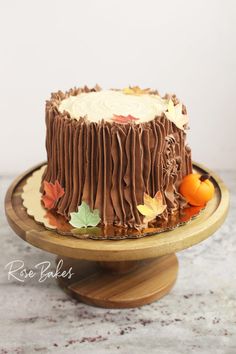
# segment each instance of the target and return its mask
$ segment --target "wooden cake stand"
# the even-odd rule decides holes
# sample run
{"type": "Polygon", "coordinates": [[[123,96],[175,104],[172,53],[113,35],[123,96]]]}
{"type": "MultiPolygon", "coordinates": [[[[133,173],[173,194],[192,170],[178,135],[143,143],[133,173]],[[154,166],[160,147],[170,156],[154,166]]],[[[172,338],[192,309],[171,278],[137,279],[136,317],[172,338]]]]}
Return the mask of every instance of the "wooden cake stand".
{"type": "Polygon", "coordinates": [[[85,303],[97,306],[111,308],[127,308],[139,306],[153,302],[168,293],[176,281],[178,269],[178,261],[175,253],[199,243],[214,233],[224,221],[229,207],[229,192],[217,175],[199,164],[194,164],[194,169],[201,174],[210,173],[215,187],[215,195],[204,210],[192,221],[174,230],[151,236],[147,236],[139,239],[113,240],[96,240],[88,239],[84,240],[69,236],[63,236],[54,231],[50,231],[46,229],[27,214],[21,199],[22,189],[28,177],[43,164],[40,164],[24,173],[15,180],[8,190],[5,201],[5,208],[8,221],[13,230],[25,241],[44,250],[58,255],[58,260],[63,259],[63,270],[67,270],[71,267],[74,274],[71,279],[65,278],[58,278],[59,285],[70,295],[85,303]]]}

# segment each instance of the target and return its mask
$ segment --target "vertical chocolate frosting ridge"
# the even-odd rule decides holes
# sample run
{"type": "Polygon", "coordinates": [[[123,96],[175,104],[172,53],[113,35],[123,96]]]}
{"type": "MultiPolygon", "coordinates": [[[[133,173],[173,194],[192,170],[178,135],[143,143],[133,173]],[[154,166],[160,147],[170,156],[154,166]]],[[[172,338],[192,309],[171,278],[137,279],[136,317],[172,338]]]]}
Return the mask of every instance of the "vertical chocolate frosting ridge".
{"type": "MultiPolygon", "coordinates": [[[[69,219],[71,212],[78,210],[78,206],[84,201],[93,209],[98,208],[103,225],[112,224],[125,227],[139,227],[143,221],[142,215],[138,212],[137,205],[143,203],[144,192],[153,197],[158,190],[160,190],[167,205],[167,213],[171,213],[183,207],[185,202],[178,192],[178,186],[183,177],[192,172],[191,151],[185,144],[186,133],[178,128],[163,115],[149,122],[137,124],[132,122],[127,124],[111,123],[103,120],[99,123],[87,121],[85,117],[78,120],[71,119],[68,113],[60,113],[57,108],[61,100],[70,95],[76,95],[81,92],[90,92],[87,87],[81,89],[75,89],[65,93],[60,92],[53,94],[51,100],[46,103],[46,145],[48,164],[42,180],[54,183],[57,179],[65,190],[65,195],[59,200],[56,211],[69,219]]],[[[101,90],[98,86],[91,91],[101,90]]]]}

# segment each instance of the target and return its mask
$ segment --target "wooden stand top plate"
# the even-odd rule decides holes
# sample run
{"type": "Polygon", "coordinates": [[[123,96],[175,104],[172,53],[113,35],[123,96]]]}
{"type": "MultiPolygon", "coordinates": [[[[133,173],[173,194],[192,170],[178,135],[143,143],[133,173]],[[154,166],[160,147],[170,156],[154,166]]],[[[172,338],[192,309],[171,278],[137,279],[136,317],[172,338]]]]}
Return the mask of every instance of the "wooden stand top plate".
{"type": "Polygon", "coordinates": [[[57,232],[46,230],[44,226],[36,223],[34,219],[29,216],[23,206],[21,196],[23,187],[29,175],[42,166],[42,164],[35,166],[18,177],[9,188],[5,200],[5,208],[8,221],[13,230],[23,239],[33,245],[46,251],[65,257],[88,260],[113,262],[116,261],[128,261],[139,260],[158,257],[177,252],[200,242],[214,233],[220,226],[226,217],[229,205],[229,194],[225,185],[216,174],[199,164],[194,163],[194,170],[201,174],[207,173],[211,175],[215,188],[215,196],[207,205],[205,209],[196,218],[185,225],[181,226],[176,229],[159,234],[138,239],[114,240],[83,240],[70,236],[59,235],[57,232]]]}

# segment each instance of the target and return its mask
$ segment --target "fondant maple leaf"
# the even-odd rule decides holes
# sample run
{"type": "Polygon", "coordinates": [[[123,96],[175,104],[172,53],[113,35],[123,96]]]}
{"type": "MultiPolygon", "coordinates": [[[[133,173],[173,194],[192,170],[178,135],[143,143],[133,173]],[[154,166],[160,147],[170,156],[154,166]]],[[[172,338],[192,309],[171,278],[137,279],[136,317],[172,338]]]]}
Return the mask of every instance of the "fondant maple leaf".
{"type": "Polygon", "coordinates": [[[47,210],[47,211],[44,216],[44,217],[49,225],[54,227],[61,231],[65,232],[69,232],[71,229],[70,225],[68,223],[67,219],[63,216],[58,214],[56,211],[52,210],[47,210]]]}
{"type": "Polygon", "coordinates": [[[173,101],[170,99],[168,103],[168,107],[166,112],[165,113],[166,117],[178,127],[179,129],[184,130],[184,126],[188,123],[188,119],[187,115],[182,113],[182,105],[183,104],[179,103],[176,105],[174,105],[173,101]]]}
{"type": "Polygon", "coordinates": [[[122,90],[123,92],[123,93],[127,94],[138,95],[142,94],[146,94],[148,93],[150,89],[149,88],[145,89],[142,89],[138,87],[140,86],[136,86],[132,87],[131,86],[127,87],[122,90]]]}
{"type": "Polygon", "coordinates": [[[113,115],[112,120],[118,123],[121,123],[125,124],[130,122],[139,120],[139,118],[134,117],[131,115],[126,116],[118,115],[113,115]]]}
{"type": "Polygon", "coordinates": [[[154,197],[149,196],[148,194],[144,193],[144,204],[142,205],[138,205],[137,207],[140,213],[145,216],[144,220],[142,221],[145,223],[149,223],[147,222],[151,221],[164,212],[167,206],[163,204],[163,200],[162,195],[160,191],[158,191],[154,197]]]}
{"type": "Polygon", "coordinates": [[[44,194],[42,198],[42,200],[46,209],[53,209],[55,206],[58,200],[63,196],[65,192],[58,181],[57,179],[54,184],[50,182],[45,181],[43,182],[44,190],[44,194]]]}
{"type": "Polygon", "coordinates": [[[91,211],[89,207],[86,202],[82,201],[82,202],[78,209],[78,212],[73,212],[69,214],[71,218],[69,222],[73,227],[77,228],[81,228],[91,226],[93,227],[98,225],[101,219],[99,215],[99,210],[97,209],[91,211]]]}

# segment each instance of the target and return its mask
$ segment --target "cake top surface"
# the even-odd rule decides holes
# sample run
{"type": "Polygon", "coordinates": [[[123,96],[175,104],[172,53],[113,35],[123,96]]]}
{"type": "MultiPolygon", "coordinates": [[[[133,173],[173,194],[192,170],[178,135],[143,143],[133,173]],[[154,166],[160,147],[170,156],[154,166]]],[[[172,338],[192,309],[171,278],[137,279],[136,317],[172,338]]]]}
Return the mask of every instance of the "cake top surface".
{"type": "Polygon", "coordinates": [[[109,121],[115,121],[119,123],[125,123],[131,121],[135,123],[144,123],[152,120],[157,116],[161,116],[164,112],[168,119],[172,121],[182,130],[187,121],[187,115],[182,114],[182,104],[174,105],[171,99],[163,98],[157,94],[149,93],[146,91],[140,89],[141,94],[127,91],[127,90],[103,90],[95,92],[82,92],[75,96],[71,95],[61,101],[58,108],[61,113],[65,111],[69,113],[71,118],[78,120],[82,117],[86,117],[90,122],[98,122],[102,120],[109,121]]]}
{"type": "Polygon", "coordinates": [[[102,119],[107,120],[111,120],[114,115],[121,116],[128,116],[130,115],[136,118],[141,122],[149,121],[155,118],[154,117],[159,115],[167,109],[168,102],[157,95],[144,94],[140,95],[136,95],[126,94],[122,91],[106,90],[96,92],[82,93],[76,96],[70,96],[62,101],[59,107],[59,112],[67,111],[72,118],[78,119],[85,116],[90,120],[96,122],[100,121],[102,119]]]}

